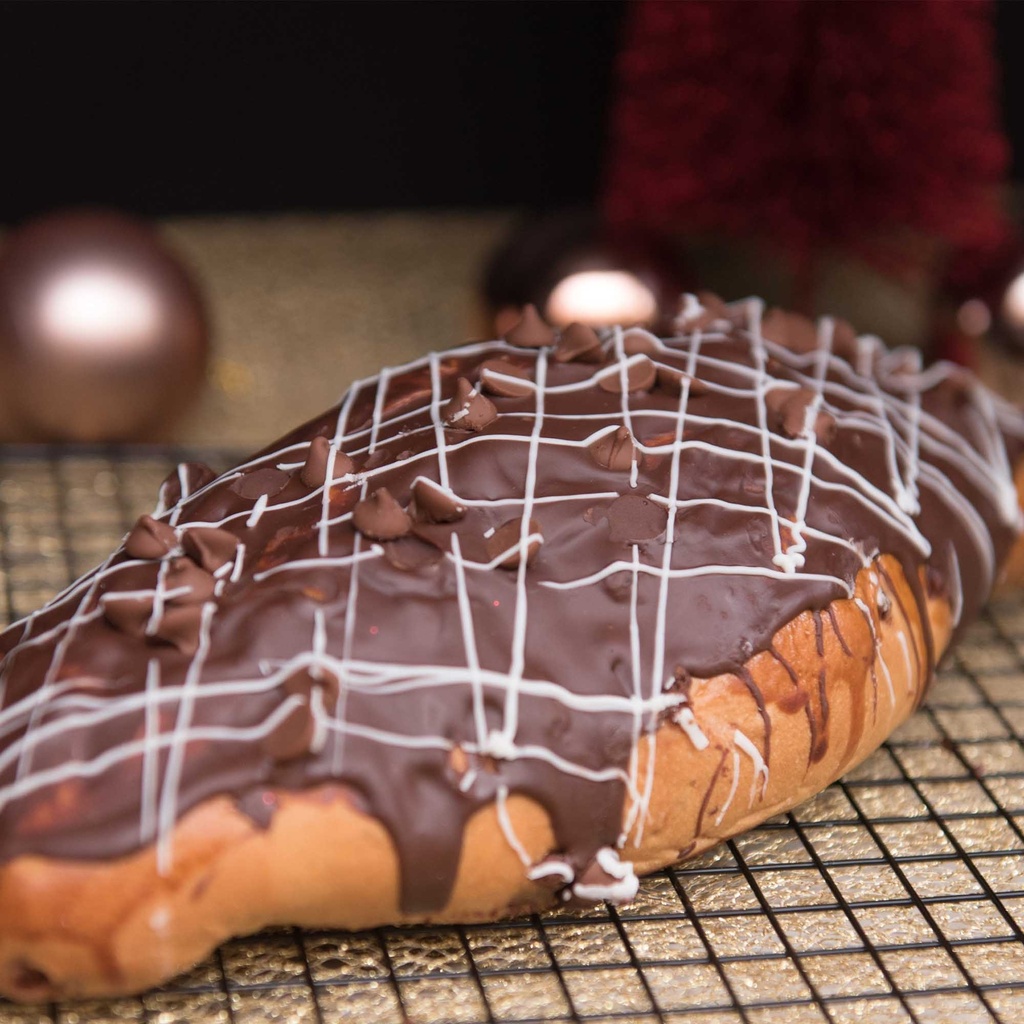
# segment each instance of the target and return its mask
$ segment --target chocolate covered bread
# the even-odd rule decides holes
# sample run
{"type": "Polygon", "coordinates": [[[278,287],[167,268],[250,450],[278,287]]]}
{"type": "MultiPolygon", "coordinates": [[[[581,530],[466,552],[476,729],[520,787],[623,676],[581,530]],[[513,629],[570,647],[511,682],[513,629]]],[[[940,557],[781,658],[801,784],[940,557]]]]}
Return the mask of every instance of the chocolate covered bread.
{"type": "Polygon", "coordinates": [[[186,464],[164,484],[154,516],[142,517],[109,560],[0,638],[0,992],[22,1000],[134,991],[190,965],[224,938],[274,923],[358,928],[407,921],[468,921],[570,901],[629,900],[640,874],[702,850],[812,795],[872,752],[920,702],[939,657],[987,598],[1019,534],[1024,420],[956,367],[922,367],[915,352],[889,350],[841,323],[689,299],[673,339],[638,330],[551,329],[532,313],[503,341],[461,347],[354,384],[340,405],[225,475],[186,464]]]}

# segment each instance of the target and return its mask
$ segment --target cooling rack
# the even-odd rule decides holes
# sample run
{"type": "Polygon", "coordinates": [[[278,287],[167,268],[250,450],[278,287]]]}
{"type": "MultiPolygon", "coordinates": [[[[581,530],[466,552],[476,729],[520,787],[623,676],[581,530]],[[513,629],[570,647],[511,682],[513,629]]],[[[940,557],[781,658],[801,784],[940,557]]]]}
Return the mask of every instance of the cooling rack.
{"type": "MultiPolygon", "coordinates": [[[[689,863],[646,879],[633,906],[558,913],[481,926],[387,929],[363,933],[280,930],[230,942],[190,973],[138,998],[23,1007],[0,1003],[0,1024],[94,1024],[120,1022],[256,1024],[260,1022],[465,1022],[698,1022],[702,1024],[843,1022],[1024,1022],[1024,599],[994,603],[942,672],[925,707],[865,764],[810,802],[689,863]]],[[[152,510],[158,484],[178,460],[198,458],[224,467],[229,453],[161,448],[60,449],[0,447],[0,622],[26,614],[107,555],[139,513],[152,510]]]]}

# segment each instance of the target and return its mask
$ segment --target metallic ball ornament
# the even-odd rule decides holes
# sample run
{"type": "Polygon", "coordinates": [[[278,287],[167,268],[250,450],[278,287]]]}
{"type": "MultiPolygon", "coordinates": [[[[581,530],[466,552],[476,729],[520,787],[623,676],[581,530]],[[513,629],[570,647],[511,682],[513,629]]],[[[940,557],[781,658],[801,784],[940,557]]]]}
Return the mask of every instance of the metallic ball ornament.
{"type": "Polygon", "coordinates": [[[119,214],[104,212],[56,213],[31,222],[12,233],[0,245],[0,401],[15,433],[36,440],[96,442],[150,439],[187,406],[203,380],[208,348],[206,320],[200,292],[184,268],[150,226],[119,214]]]}

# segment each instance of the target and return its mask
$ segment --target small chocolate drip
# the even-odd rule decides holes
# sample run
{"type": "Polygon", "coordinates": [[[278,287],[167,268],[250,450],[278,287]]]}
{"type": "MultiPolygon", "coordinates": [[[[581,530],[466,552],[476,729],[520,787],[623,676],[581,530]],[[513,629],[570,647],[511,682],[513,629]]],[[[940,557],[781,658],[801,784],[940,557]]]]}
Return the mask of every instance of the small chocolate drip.
{"type": "Polygon", "coordinates": [[[673,673],[671,683],[668,688],[673,692],[679,693],[685,696],[689,697],[692,684],[692,676],[688,669],[679,663],[673,666],[673,673]]]}
{"type": "Polygon", "coordinates": [[[763,757],[766,764],[770,764],[771,730],[771,720],[768,714],[763,694],[750,672],[744,665],[736,669],[736,674],[746,687],[754,700],[763,723],[764,733],[764,748],[763,757]]]}
{"type": "Polygon", "coordinates": [[[412,519],[385,487],[380,487],[367,498],[357,503],[353,511],[353,522],[356,529],[366,537],[376,540],[391,540],[408,534],[412,526],[412,519]]]}
{"type": "Polygon", "coordinates": [[[519,322],[510,329],[504,336],[504,340],[511,345],[524,348],[539,348],[553,345],[556,339],[554,330],[543,319],[534,304],[527,304],[523,309],[519,322]]]}
{"type": "Polygon", "coordinates": [[[845,639],[840,629],[836,615],[831,605],[826,608],[826,614],[828,615],[832,630],[844,653],[848,657],[852,657],[852,652],[845,639]]]}
{"type": "Polygon", "coordinates": [[[699,836],[703,835],[703,821],[708,809],[711,796],[725,766],[728,751],[723,749],[720,758],[702,798],[697,817],[695,834],[699,836]]]}
{"type": "Polygon", "coordinates": [[[142,515],[125,540],[125,552],[132,558],[148,560],[157,560],[163,558],[176,548],[178,543],[175,531],[171,526],[148,515],[142,515]]]}

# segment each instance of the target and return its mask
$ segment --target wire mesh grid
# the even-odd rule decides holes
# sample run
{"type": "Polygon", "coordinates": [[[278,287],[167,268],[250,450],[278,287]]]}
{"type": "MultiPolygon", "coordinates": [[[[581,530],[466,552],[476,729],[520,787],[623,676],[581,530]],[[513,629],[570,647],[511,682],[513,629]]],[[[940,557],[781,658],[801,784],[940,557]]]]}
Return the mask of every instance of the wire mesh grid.
{"type": "MultiPolygon", "coordinates": [[[[108,1021],[195,1022],[426,1022],[699,1021],[705,1024],[787,1022],[1024,1022],[1024,599],[994,603],[941,673],[924,708],[862,766],[812,800],[699,858],[646,879],[632,906],[556,913],[481,926],[387,929],[358,933],[281,929],[228,943],[189,973],[139,998],[21,1007],[0,1003],[0,1024],[96,1024],[108,1021]]],[[[164,449],[77,450],[0,448],[0,622],[26,614],[107,555],[137,515],[153,509],[158,483],[180,458],[227,463],[223,455],[164,449]]]]}

